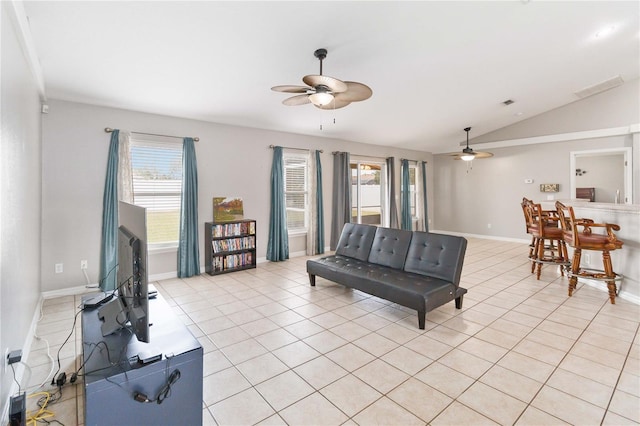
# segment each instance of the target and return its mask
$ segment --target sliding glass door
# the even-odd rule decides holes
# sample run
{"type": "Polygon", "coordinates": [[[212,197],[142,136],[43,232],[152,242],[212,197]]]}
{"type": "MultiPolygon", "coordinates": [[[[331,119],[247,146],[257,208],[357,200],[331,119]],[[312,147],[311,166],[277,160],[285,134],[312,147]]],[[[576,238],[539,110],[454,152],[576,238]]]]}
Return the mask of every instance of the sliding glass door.
{"type": "Polygon", "coordinates": [[[352,223],[368,224],[380,226],[388,226],[387,204],[386,195],[387,191],[386,172],[386,163],[382,162],[352,159],[351,163],[352,195],[352,223]]]}

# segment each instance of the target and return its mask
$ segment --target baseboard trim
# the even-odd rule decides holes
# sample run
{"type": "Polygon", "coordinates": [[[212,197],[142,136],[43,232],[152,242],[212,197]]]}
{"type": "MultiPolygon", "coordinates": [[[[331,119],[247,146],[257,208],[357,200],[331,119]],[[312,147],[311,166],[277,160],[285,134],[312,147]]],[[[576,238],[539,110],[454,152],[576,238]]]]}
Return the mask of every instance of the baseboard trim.
{"type": "MultiPolygon", "coordinates": [[[[25,365],[28,361],[32,343],[40,317],[41,309],[44,298],[41,294],[36,306],[32,319],[30,327],[24,343],[22,346],[22,359],[15,369],[15,378],[19,384],[23,382],[25,370],[25,365]]],[[[11,385],[4,406],[2,413],[2,424],[8,424],[9,418],[8,420],[10,404],[10,398],[17,393],[18,387],[15,381],[11,381],[11,385]]]]}
{"type": "MultiPolygon", "coordinates": [[[[446,234],[466,237],[473,238],[493,240],[509,242],[513,242],[529,244],[531,240],[502,237],[490,236],[486,235],[462,233],[450,231],[433,230],[429,232],[446,234]]],[[[621,290],[617,296],[619,298],[640,306],[640,297],[621,290]]],[[[606,286],[600,281],[585,279],[580,279],[580,281],[587,285],[603,292],[608,292],[606,286]]]]}
{"type": "MultiPolygon", "coordinates": [[[[605,282],[596,280],[591,280],[587,278],[582,278],[578,280],[578,283],[582,283],[605,293],[609,293],[605,282]]],[[[625,291],[621,289],[616,297],[638,305],[640,305],[640,297],[625,291]]]]}
{"type": "Polygon", "coordinates": [[[465,237],[491,240],[529,244],[531,241],[526,239],[522,239],[506,237],[478,234],[464,233],[451,231],[439,230],[430,230],[429,232],[465,237]]]}
{"type": "Polygon", "coordinates": [[[42,299],[48,299],[65,296],[73,295],[77,295],[85,293],[89,293],[99,291],[99,288],[95,287],[87,287],[87,285],[83,285],[81,286],[77,286],[61,289],[42,292],[42,299]]]}

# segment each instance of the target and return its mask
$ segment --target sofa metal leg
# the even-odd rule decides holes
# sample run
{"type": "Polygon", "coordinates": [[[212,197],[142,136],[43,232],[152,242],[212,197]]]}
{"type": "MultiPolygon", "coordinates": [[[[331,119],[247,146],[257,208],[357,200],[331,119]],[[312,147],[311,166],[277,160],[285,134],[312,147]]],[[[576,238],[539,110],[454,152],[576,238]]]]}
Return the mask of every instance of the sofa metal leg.
{"type": "Polygon", "coordinates": [[[419,329],[424,330],[425,328],[426,316],[426,312],[424,312],[418,311],[419,329]]]}
{"type": "Polygon", "coordinates": [[[316,285],[315,280],[315,278],[316,276],[312,274],[309,274],[309,278],[310,284],[311,286],[315,286],[316,285]]]}
{"type": "Polygon", "coordinates": [[[456,309],[460,309],[462,308],[463,300],[463,295],[462,295],[455,299],[455,305],[456,309]]]}

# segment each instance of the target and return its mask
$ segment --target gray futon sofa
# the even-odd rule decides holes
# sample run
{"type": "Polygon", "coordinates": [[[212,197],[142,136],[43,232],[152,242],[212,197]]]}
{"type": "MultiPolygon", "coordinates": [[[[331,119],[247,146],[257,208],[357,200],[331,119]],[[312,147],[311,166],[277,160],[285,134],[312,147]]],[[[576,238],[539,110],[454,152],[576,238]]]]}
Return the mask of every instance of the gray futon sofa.
{"type": "Polygon", "coordinates": [[[468,291],[459,285],[467,242],[463,237],[423,232],[411,231],[348,223],[344,227],[335,254],[306,261],[311,286],[315,286],[315,277],[318,276],[418,311],[419,329],[424,329],[426,313],[454,299],[456,308],[461,309],[463,296],[468,291]]]}

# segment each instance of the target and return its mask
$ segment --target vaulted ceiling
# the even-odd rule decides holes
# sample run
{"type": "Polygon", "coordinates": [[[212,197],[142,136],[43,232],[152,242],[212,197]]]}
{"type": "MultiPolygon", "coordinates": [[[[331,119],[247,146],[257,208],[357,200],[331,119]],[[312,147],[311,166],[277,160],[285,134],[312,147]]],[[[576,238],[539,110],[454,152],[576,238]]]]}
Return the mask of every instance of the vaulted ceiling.
{"type": "Polygon", "coordinates": [[[207,2],[84,2],[23,2],[44,79],[47,97],[215,122],[435,152],[455,151],[466,136],[462,128],[472,125],[475,137],[578,100],[575,92],[619,75],[627,82],[640,76],[640,1],[555,2],[514,0],[489,2],[312,1],[306,2],[207,2]],[[371,98],[334,111],[321,111],[312,105],[286,106],[280,102],[288,96],[269,90],[273,85],[302,84],[302,76],[319,72],[319,62],[312,54],[318,47],[328,49],[323,74],[368,85],[374,90],[371,98]]]}

